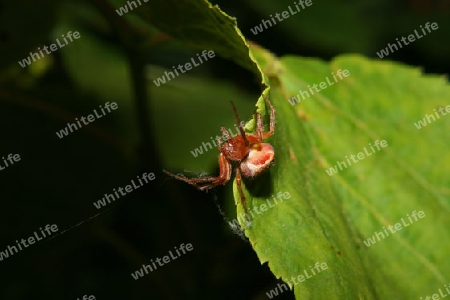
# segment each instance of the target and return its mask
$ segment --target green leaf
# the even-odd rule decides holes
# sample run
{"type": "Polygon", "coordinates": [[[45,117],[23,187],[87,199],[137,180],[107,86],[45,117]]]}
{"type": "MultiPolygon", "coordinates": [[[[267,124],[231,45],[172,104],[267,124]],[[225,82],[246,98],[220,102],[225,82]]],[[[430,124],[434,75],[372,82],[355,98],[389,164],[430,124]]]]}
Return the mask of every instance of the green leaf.
{"type": "MultiPolygon", "coordinates": [[[[443,116],[419,130],[413,125],[427,114],[434,114],[434,110],[449,105],[450,88],[444,78],[433,75],[422,75],[419,70],[389,62],[372,61],[359,56],[340,56],[329,63],[318,60],[288,56],[270,61],[264,60],[261,65],[271,80],[271,99],[277,110],[277,121],[274,137],[268,140],[275,146],[276,162],[265,175],[245,182],[248,209],[254,213],[250,223],[243,218],[238,218],[262,263],[267,262],[274,275],[293,285],[292,276],[296,277],[315,264],[325,262],[329,268],[294,286],[297,299],[407,299],[434,294],[447,283],[450,275],[450,264],[444,263],[449,246],[449,179],[443,168],[450,160],[448,137],[450,117],[443,116]],[[386,140],[388,146],[380,149],[329,177],[326,170],[349,157],[370,148],[377,141],[386,140]],[[327,76],[332,84],[292,106],[287,100],[314,85],[326,81],[327,76]],[[408,225],[368,247],[362,242],[392,225],[403,221],[408,225]],[[262,212],[260,207],[275,194],[289,192],[291,197],[262,212]],[[333,76],[339,69],[349,71],[350,76],[334,81],[333,76]],[[408,220],[413,211],[423,211],[426,217],[408,220]],[[428,157],[437,157],[440,164],[430,169],[428,157]]],[[[239,214],[244,212],[234,183],[234,192],[239,214]]],[[[257,53],[254,57],[268,57],[267,53],[257,53]]],[[[261,48],[255,48],[254,52],[263,52],[261,48]]],[[[260,98],[259,105],[265,103],[260,98]]]]}
{"type": "MultiPolygon", "coordinates": [[[[256,77],[261,77],[261,73],[256,64],[249,54],[248,45],[238,27],[235,18],[231,17],[224,12],[216,5],[214,6],[206,0],[191,1],[163,0],[151,0],[134,9],[124,17],[136,14],[149,24],[154,26],[190,47],[203,50],[213,50],[217,55],[235,62],[239,65],[252,72],[256,77]]],[[[122,1],[112,1],[119,7],[124,4],[122,1]]]]}
{"type": "Polygon", "coordinates": [[[371,299],[375,298],[367,273],[364,269],[344,214],[340,208],[340,199],[336,193],[329,178],[322,174],[323,170],[317,168],[317,158],[303,121],[290,104],[282,97],[277,89],[272,87],[271,99],[276,107],[277,122],[274,136],[272,140],[276,154],[275,163],[267,174],[245,183],[250,192],[247,196],[248,209],[254,214],[249,225],[242,216],[243,212],[236,186],[234,192],[238,207],[239,220],[245,229],[245,233],[250,240],[262,263],[269,262],[269,267],[276,277],[280,277],[291,286],[295,286],[295,292],[298,299],[353,299],[360,298],[371,299]],[[311,269],[316,263],[320,265],[324,263],[326,268],[311,278],[305,278],[312,275],[311,269]],[[279,193],[287,195],[280,203],[279,193]],[[298,280],[304,280],[301,284],[294,285],[298,280]],[[278,198],[277,203],[272,197],[278,198]]]}

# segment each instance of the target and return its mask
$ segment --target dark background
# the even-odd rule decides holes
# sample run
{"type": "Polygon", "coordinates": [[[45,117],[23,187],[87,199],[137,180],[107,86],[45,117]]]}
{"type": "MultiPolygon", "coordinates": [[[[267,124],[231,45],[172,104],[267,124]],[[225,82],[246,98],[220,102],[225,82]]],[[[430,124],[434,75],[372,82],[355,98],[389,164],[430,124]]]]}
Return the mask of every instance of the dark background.
{"type": "MultiPolygon", "coordinates": [[[[250,245],[231,230],[221,212],[233,219],[234,203],[231,194],[231,183],[206,193],[167,177],[161,169],[187,173],[192,176],[204,171],[218,174],[216,148],[195,159],[189,152],[218,133],[221,125],[232,127],[235,122],[228,101],[232,96],[243,119],[249,120],[260,91],[252,75],[234,64],[218,57],[158,88],[151,81],[173,65],[189,61],[200,50],[191,49],[150,27],[131,14],[125,20],[136,32],[153,37],[148,50],[139,56],[133,46],[135,35],[120,36],[111,24],[108,13],[122,5],[101,0],[85,1],[22,1],[0,1],[0,157],[18,153],[22,160],[0,172],[0,208],[1,251],[47,224],[57,224],[60,232],[70,229],[53,239],[41,241],[0,262],[0,299],[77,299],[86,294],[101,299],[267,299],[265,293],[274,288],[278,282],[265,264],[261,265],[250,245]],[[48,45],[68,30],[81,32],[81,38],[25,68],[21,68],[17,62],[42,45],[48,45]],[[155,180],[98,211],[91,203],[146,172],[154,172],[155,180]],[[99,105],[116,100],[119,109],[60,140],[54,133],[81,116],[87,116],[99,105]],[[161,258],[182,243],[192,243],[194,250],[135,281],[130,274],[157,257],[161,258]]],[[[235,17],[244,36],[280,56],[290,54],[329,60],[342,53],[359,53],[377,59],[376,53],[399,37],[411,34],[427,22],[438,22],[439,29],[389,55],[387,59],[420,67],[427,73],[449,74],[450,66],[449,24],[450,1],[328,1],[324,3],[313,1],[312,6],[255,36],[249,31],[270,15],[285,10],[294,1],[216,1],[222,10],[235,17]]],[[[276,299],[293,299],[293,292],[285,292],[276,299]]]]}

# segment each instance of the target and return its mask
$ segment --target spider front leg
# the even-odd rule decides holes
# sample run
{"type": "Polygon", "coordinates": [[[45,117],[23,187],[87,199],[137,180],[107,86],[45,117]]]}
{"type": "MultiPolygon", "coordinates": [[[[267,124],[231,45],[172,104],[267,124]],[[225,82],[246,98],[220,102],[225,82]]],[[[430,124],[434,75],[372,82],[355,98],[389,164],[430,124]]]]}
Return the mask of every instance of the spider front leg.
{"type": "Polygon", "coordinates": [[[275,109],[269,100],[264,94],[263,96],[264,98],[266,103],[269,105],[270,109],[270,121],[269,128],[270,128],[269,132],[265,133],[263,137],[264,140],[272,135],[273,135],[275,127],[275,109]]]}
{"type": "Polygon", "coordinates": [[[201,191],[209,189],[226,183],[230,180],[231,176],[232,168],[231,164],[221,152],[219,155],[219,162],[220,172],[219,176],[215,177],[212,176],[203,178],[188,178],[184,176],[175,175],[163,169],[164,173],[165,173],[175,178],[183,181],[194,186],[201,191]]]}
{"type": "Polygon", "coordinates": [[[275,128],[275,109],[271,103],[268,98],[263,95],[264,98],[266,103],[270,108],[270,119],[269,128],[270,128],[268,132],[264,133],[264,125],[261,114],[257,112],[255,112],[256,124],[256,133],[252,134],[247,134],[247,139],[252,143],[258,143],[268,138],[273,135],[275,128]]]}

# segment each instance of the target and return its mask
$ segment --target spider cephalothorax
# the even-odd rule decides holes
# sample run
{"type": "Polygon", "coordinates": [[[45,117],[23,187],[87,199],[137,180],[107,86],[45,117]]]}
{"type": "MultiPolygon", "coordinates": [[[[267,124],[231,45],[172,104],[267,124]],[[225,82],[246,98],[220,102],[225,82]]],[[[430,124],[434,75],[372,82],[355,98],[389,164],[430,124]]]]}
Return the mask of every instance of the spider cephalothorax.
{"type": "Polygon", "coordinates": [[[270,167],[274,160],[274,148],[268,143],[264,143],[263,140],[268,138],[274,133],[275,121],[275,109],[267,98],[263,95],[265,101],[270,108],[270,128],[268,132],[264,132],[264,126],[262,116],[257,112],[255,113],[256,121],[256,132],[252,133],[245,133],[235,106],[231,101],[233,111],[239,125],[240,134],[232,138],[226,128],[220,127],[224,137],[219,138],[219,158],[220,174],[216,177],[188,178],[183,176],[176,175],[164,170],[165,173],[173,177],[186,182],[194,186],[200,190],[206,190],[226,183],[230,180],[232,171],[232,161],[236,162],[236,181],[242,204],[246,213],[247,211],[245,196],[242,190],[242,176],[249,178],[254,177],[270,167]]]}

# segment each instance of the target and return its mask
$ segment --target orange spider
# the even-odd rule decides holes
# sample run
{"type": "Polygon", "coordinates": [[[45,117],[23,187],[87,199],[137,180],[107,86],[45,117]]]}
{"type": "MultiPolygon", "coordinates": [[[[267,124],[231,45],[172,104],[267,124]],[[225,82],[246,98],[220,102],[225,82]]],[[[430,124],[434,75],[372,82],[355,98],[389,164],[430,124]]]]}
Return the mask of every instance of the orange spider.
{"type": "Polygon", "coordinates": [[[264,126],[261,115],[256,111],[256,133],[245,133],[243,128],[234,103],[230,100],[239,128],[240,134],[235,137],[230,137],[230,135],[225,127],[220,127],[225,139],[219,138],[218,147],[220,152],[219,157],[220,174],[216,177],[190,178],[173,174],[163,169],[166,174],[190,184],[203,191],[225,184],[230,180],[232,171],[232,161],[238,162],[235,169],[236,175],[236,181],[242,204],[247,216],[247,210],[245,196],[242,190],[242,175],[247,178],[253,178],[270,167],[274,160],[274,149],[272,145],[261,141],[268,138],[274,133],[275,123],[275,109],[267,98],[263,95],[265,101],[270,108],[270,130],[264,133],[264,126]]]}

